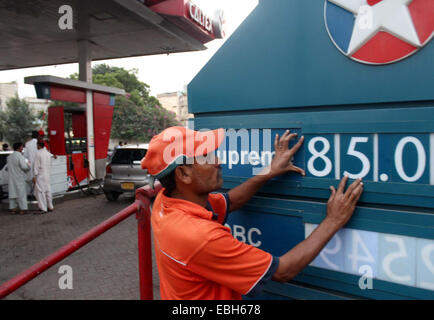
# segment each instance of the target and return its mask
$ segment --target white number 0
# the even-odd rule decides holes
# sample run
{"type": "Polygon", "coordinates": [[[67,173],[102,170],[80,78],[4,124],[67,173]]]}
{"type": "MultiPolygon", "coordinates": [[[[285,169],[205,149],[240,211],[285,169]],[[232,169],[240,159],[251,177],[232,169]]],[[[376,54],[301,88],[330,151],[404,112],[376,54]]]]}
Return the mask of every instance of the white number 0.
{"type": "Polygon", "coordinates": [[[410,182],[414,182],[420,179],[423,174],[425,170],[426,164],[426,156],[424,148],[420,140],[414,137],[405,137],[400,140],[396,148],[395,153],[395,163],[396,169],[400,177],[405,181],[410,182]],[[418,158],[417,170],[415,174],[411,177],[407,176],[404,170],[403,165],[403,152],[404,148],[408,143],[412,143],[416,147],[418,158]]]}

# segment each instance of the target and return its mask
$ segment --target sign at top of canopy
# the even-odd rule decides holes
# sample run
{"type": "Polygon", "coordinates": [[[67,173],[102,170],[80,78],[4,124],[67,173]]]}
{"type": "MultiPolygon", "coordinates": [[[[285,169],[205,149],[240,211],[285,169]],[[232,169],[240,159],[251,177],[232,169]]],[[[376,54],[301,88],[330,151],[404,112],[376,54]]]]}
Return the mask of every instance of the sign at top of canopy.
{"type": "Polygon", "coordinates": [[[216,38],[223,38],[224,36],[223,23],[224,25],[224,16],[222,10],[216,11],[214,20],[203,12],[197,5],[190,1],[189,0],[186,4],[188,11],[189,16],[192,20],[196,22],[197,25],[211,34],[215,35],[216,38]],[[215,25],[215,28],[212,26],[215,25]]]}
{"type": "Polygon", "coordinates": [[[325,24],[330,38],[337,48],[346,56],[358,62],[369,64],[385,64],[400,61],[415,53],[429,43],[434,34],[434,0],[326,0],[324,11],[325,24]]]}
{"type": "Polygon", "coordinates": [[[224,11],[222,10],[216,10],[213,17],[208,15],[198,6],[190,0],[148,0],[143,2],[153,11],[161,15],[195,38],[203,43],[217,39],[225,38],[225,25],[226,21],[224,11]]]}

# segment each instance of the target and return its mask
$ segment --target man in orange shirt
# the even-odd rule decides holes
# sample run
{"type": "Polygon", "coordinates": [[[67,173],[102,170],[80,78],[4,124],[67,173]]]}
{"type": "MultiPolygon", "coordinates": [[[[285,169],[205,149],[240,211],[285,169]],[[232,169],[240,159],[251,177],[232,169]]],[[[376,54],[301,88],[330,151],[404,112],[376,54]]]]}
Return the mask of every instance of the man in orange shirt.
{"type": "Polygon", "coordinates": [[[224,140],[224,129],[202,132],[194,131],[181,127],[172,127],[165,130],[151,140],[146,156],[142,161],[142,167],[161,182],[164,188],[160,191],[155,200],[151,217],[156,257],[160,280],[161,299],[203,300],[208,299],[241,299],[242,295],[255,296],[260,294],[266,282],[272,280],[286,283],[295,276],[315,258],[337,231],[345,225],[352,215],[363,190],[363,184],[360,179],[354,182],[343,192],[348,178],[344,176],[337,190],[331,186],[331,194],[327,206],[327,216],[309,237],[281,257],[275,257],[264,251],[239,241],[231,236],[230,229],[224,226],[228,213],[242,207],[268,180],[285,173],[292,172],[304,175],[304,170],[293,165],[291,160],[303,143],[303,137],[289,150],[289,142],[298,136],[287,131],[280,137],[276,135],[274,143],[275,155],[269,167],[259,174],[226,193],[212,193],[221,188],[223,183],[220,162],[214,152],[224,140]]]}

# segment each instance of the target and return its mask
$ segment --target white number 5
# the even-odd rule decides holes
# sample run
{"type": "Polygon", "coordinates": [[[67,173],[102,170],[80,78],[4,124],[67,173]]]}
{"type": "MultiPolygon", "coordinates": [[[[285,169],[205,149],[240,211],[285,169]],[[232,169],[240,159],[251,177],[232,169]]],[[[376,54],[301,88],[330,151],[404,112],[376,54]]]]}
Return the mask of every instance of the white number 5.
{"type": "Polygon", "coordinates": [[[359,173],[353,174],[346,171],[345,170],[344,175],[348,175],[349,178],[352,179],[364,178],[369,172],[370,170],[370,162],[366,155],[360,152],[355,150],[356,144],[360,142],[360,143],[364,143],[368,142],[368,137],[352,137],[350,143],[347,153],[347,154],[355,157],[359,159],[362,163],[362,169],[359,173]]]}
{"type": "Polygon", "coordinates": [[[405,283],[411,281],[411,275],[405,275],[401,276],[396,274],[391,270],[391,266],[392,262],[396,259],[403,258],[407,258],[408,255],[403,238],[399,238],[392,236],[387,236],[384,238],[387,242],[396,243],[399,250],[396,252],[391,253],[385,256],[382,262],[382,266],[385,273],[392,281],[400,283],[405,283]]]}

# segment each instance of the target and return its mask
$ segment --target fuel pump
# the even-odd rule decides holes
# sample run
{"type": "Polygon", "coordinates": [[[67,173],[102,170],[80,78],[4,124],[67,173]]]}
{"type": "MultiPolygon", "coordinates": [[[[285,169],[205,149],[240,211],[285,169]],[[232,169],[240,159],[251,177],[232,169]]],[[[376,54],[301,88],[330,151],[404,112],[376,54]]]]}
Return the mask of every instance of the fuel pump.
{"type": "Polygon", "coordinates": [[[115,103],[115,95],[125,95],[125,90],[81,81],[50,76],[34,76],[25,78],[25,83],[34,84],[38,98],[59,101],[59,105],[50,107],[48,111],[48,120],[50,149],[53,154],[66,157],[65,164],[68,174],[68,184],[70,189],[94,182],[98,183],[104,178],[112,120],[115,103]]]}
{"type": "Polygon", "coordinates": [[[48,108],[48,128],[50,140],[50,149],[53,155],[66,156],[68,190],[74,189],[88,184],[89,168],[87,154],[87,147],[86,128],[85,111],[78,107],[53,106],[48,108]]]}

